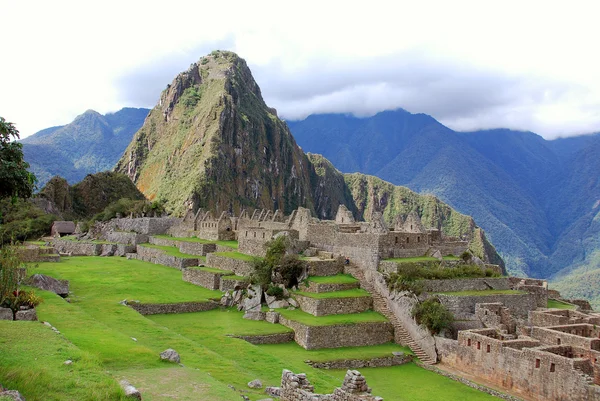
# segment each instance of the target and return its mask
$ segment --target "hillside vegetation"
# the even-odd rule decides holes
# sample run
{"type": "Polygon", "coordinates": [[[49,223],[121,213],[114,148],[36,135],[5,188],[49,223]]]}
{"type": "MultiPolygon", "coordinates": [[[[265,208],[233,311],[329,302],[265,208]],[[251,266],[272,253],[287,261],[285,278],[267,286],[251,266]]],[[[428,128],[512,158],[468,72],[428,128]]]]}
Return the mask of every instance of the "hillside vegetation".
{"type": "Polygon", "coordinates": [[[58,175],[63,177],[71,184],[81,181],[86,175],[112,169],[135,133],[141,126],[149,110],[147,109],[125,108],[115,113],[109,113],[105,115],[89,110],[79,116],[71,124],[45,129],[22,140],[25,159],[31,166],[30,171],[34,173],[38,179],[38,187],[43,187],[53,176],[58,175]]]}

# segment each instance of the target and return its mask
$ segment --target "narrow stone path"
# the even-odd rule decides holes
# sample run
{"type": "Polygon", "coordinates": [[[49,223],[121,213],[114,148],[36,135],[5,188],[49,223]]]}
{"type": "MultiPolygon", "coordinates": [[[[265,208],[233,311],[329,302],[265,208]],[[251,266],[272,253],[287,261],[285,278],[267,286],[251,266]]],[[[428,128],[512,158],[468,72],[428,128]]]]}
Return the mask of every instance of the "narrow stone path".
{"type": "Polygon", "coordinates": [[[423,364],[432,365],[437,362],[427,355],[424,351],[412,338],[395,315],[390,309],[388,305],[388,301],[367,281],[361,269],[354,265],[346,266],[346,271],[360,281],[360,286],[371,294],[373,301],[373,309],[387,318],[392,324],[394,328],[394,332],[395,342],[409,347],[416,356],[420,359],[423,364]]]}

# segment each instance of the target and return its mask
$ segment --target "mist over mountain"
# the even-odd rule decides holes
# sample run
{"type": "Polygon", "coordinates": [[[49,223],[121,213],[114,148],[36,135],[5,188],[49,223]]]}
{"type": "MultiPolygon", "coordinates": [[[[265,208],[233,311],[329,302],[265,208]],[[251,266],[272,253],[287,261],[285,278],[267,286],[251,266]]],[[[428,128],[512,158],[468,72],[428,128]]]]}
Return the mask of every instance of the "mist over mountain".
{"type": "Polygon", "coordinates": [[[38,132],[22,140],[25,160],[30,164],[30,169],[38,179],[38,187],[42,188],[53,176],[58,175],[63,176],[71,184],[81,181],[86,175],[112,169],[129,143],[134,134],[142,125],[149,110],[139,108],[124,108],[119,111],[103,115],[92,110],[87,111],[79,116],[71,123],[67,125],[48,128],[38,132]]]}
{"type": "Polygon", "coordinates": [[[454,132],[428,115],[412,114],[400,109],[379,113],[367,119],[338,114],[312,115],[302,121],[287,121],[290,129],[301,147],[306,151],[321,153],[343,172],[360,172],[374,175],[397,185],[404,185],[418,192],[434,194],[461,212],[473,216],[479,225],[484,228],[513,273],[545,278],[562,274],[586,262],[598,248],[596,229],[600,201],[600,134],[595,134],[548,141],[534,133],[501,129],[470,132],[454,132]]]}

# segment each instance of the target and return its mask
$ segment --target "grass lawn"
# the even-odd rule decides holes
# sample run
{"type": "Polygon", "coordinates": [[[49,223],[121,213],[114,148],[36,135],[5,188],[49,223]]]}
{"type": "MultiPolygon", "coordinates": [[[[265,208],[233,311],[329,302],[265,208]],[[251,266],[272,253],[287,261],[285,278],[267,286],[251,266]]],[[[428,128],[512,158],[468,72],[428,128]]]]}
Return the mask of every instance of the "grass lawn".
{"type": "MultiPolygon", "coordinates": [[[[113,380],[127,379],[141,391],[145,400],[189,400],[228,401],[240,399],[240,390],[253,401],[265,399],[264,390],[250,390],[246,384],[257,377],[266,386],[279,384],[283,368],[306,373],[318,392],[328,393],[340,385],[345,371],[318,370],[307,365],[303,361],[383,356],[394,351],[407,351],[395,343],[376,346],[307,351],[293,343],[257,346],[226,335],[261,334],[289,332],[283,325],[242,319],[242,313],[234,309],[215,310],[197,313],[143,316],[118,302],[125,298],[157,303],[201,300],[218,297],[221,292],[208,290],[182,281],[180,272],[174,269],[141,261],[112,257],[70,257],[54,263],[41,263],[34,271],[70,281],[71,304],[50,292],[38,290],[44,301],[37,309],[39,318],[52,323],[63,334],[57,335],[40,323],[4,322],[0,327],[0,383],[22,391],[28,400],[121,400],[113,380]],[[159,361],[158,353],[171,347],[180,353],[184,367],[159,361]],[[11,333],[4,330],[4,325],[23,324],[40,330],[11,333]],[[54,376],[65,373],[61,370],[78,369],[76,385],[66,376],[54,376]],[[6,337],[19,339],[11,349],[2,342],[6,337]],[[61,364],[68,358],[76,362],[69,368],[61,364]],[[52,339],[68,339],[58,348],[52,339]],[[21,373],[11,375],[6,366],[21,373]],[[97,395],[104,390],[108,396],[97,395]]],[[[435,400],[439,399],[488,400],[492,397],[410,364],[394,368],[360,369],[367,379],[375,394],[390,400],[435,400]]],[[[363,321],[384,321],[385,317],[373,312],[316,318],[298,310],[279,310],[284,316],[317,324],[348,323],[363,321]]]]}
{"type": "Polygon", "coordinates": [[[236,275],[231,275],[227,276],[223,276],[222,279],[231,280],[244,281],[248,281],[250,280],[249,277],[242,276],[236,275]]]}
{"type": "Polygon", "coordinates": [[[373,311],[368,311],[360,313],[332,315],[317,317],[297,309],[293,310],[281,309],[276,310],[283,316],[288,319],[312,326],[339,325],[366,322],[383,322],[388,320],[382,315],[373,311]]]}
{"type": "Polygon", "coordinates": [[[75,400],[89,401],[102,400],[127,400],[116,381],[106,373],[99,360],[95,355],[81,350],[62,336],[56,334],[48,327],[37,322],[0,321],[0,378],[3,385],[10,389],[18,388],[21,393],[25,394],[28,401],[42,400],[47,401],[62,400],[66,401],[75,400]],[[64,365],[65,360],[72,360],[73,364],[69,366],[64,365]]]}
{"type": "Polygon", "coordinates": [[[238,248],[238,241],[232,240],[227,241],[217,240],[216,241],[212,240],[208,240],[195,237],[173,237],[169,235],[153,235],[153,237],[172,240],[186,242],[200,243],[207,244],[216,244],[236,249],[238,248]]]}
{"type": "Polygon", "coordinates": [[[557,300],[552,299],[548,299],[547,303],[547,307],[549,308],[564,309],[575,310],[576,306],[575,305],[564,302],[557,300]]]}
{"type": "Polygon", "coordinates": [[[232,252],[215,252],[214,255],[221,256],[244,261],[252,261],[256,259],[261,259],[254,256],[249,255],[245,254],[235,251],[230,251],[232,252]]]}
{"type": "Polygon", "coordinates": [[[294,342],[279,344],[266,344],[258,346],[264,350],[279,357],[292,359],[318,361],[329,361],[345,359],[367,359],[379,357],[391,356],[393,352],[403,352],[407,354],[413,354],[409,348],[394,343],[390,343],[372,346],[331,348],[312,350],[306,350],[294,342]]]}
{"type": "Polygon", "coordinates": [[[349,274],[339,274],[332,276],[311,276],[308,278],[308,282],[312,282],[322,284],[343,284],[356,283],[359,281],[349,274]]]}
{"type": "MultiPolygon", "coordinates": [[[[423,256],[419,257],[396,258],[385,259],[385,261],[395,262],[399,263],[414,262],[421,262],[438,261],[438,259],[433,257],[426,256],[423,256]]],[[[445,256],[444,255],[443,260],[459,260],[460,258],[455,256],[449,255],[450,256],[445,256]]]]}
{"type": "Polygon", "coordinates": [[[111,242],[99,240],[78,240],[76,236],[72,235],[61,237],[60,238],[61,240],[65,240],[75,242],[87,243],[102,244],[112,244],[114,245],[118,243],[114,242],[111,242]]]}
{"type": "Polygon", "coordinates": [[[227,275],[231,275],[234,273],[233,272],[225,270],[209,267],[204,266],[202,267],[193,267],[191,268],[196,269],[207,272],[220,274],[227,275]]]}
{"type": "Polygon", "coordinates": [[[339,291],[320,293],[304,292],[298,291],[292,293],[312,298],[320,299],[339,298],[348,298],[363,297],[370,296],[370,293],[363,289],[358,288],[354,289],[339,291]]]}
{"type": "Polygon", "coordinates": [[[479,296],[502,295],[507,295],[526,294],[526,291],[512,290],[498,290],[490,289],[492,290],[474,291],[476,290],[470,291],[444,292],[441,292],[437,294],[456,296],[479,296]]]}
{"type": "Polygon", "coordinates": [[[191,259],[197,259],[201,261],[206,261],[206,257],[204,256],[181,253],[177,247],[164,246],[145,243],[143,244],[138,244],[141,246],[154,249],[162,250],[165,254],[176,257],[180,258],[191,259]]]}

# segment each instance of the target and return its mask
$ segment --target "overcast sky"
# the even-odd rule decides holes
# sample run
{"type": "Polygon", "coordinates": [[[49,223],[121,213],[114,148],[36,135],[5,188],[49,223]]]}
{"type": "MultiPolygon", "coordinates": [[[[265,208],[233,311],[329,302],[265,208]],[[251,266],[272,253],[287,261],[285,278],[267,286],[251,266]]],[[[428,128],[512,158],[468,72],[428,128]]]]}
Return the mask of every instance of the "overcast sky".
{"type": "Polygon", "coordinates": [[[177,74],[215,48],[235,51],[248,62],[269,106],[277,108],[281,117],[291,120],[303,118],[312,113],[342,112],[364,116],[400,107],[414,113],[428,113],[456,131],[501,127],[533,131],[547,138],[600,131],[600,57],[597,44],[600,1],[409,1],[235,1],[143,1],[107,0],[90,5],[84,1],[30,1],[0,0],[0,61],[0,115],[16,124],[23,137],[49,126],[67,124],[88,108],[104,113],[126,107],[154,107],[161,91],[177,74]]]}

